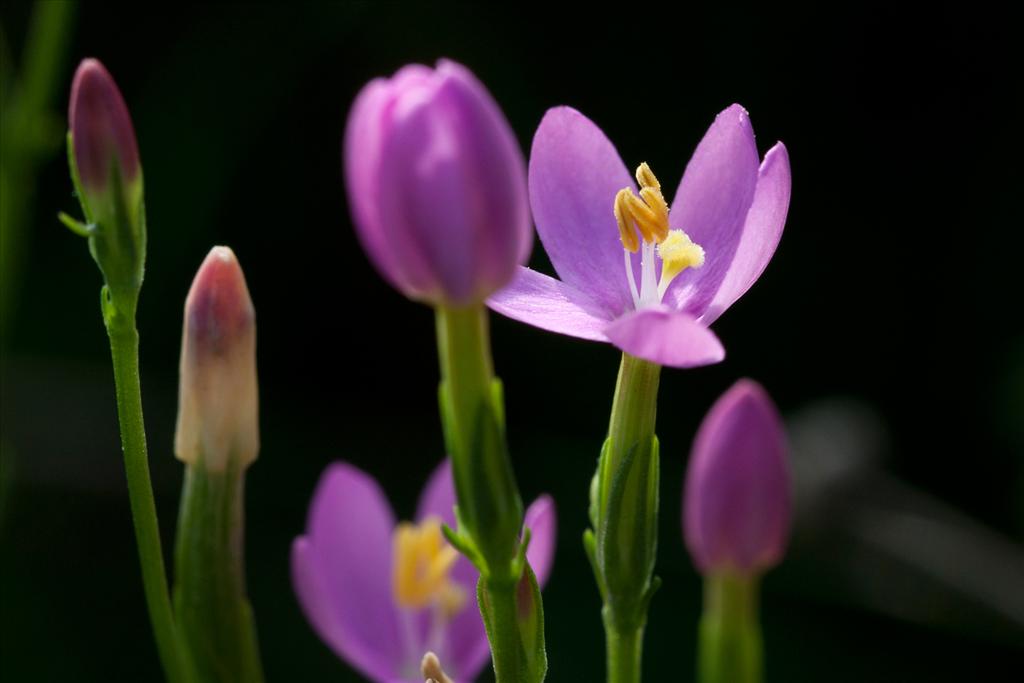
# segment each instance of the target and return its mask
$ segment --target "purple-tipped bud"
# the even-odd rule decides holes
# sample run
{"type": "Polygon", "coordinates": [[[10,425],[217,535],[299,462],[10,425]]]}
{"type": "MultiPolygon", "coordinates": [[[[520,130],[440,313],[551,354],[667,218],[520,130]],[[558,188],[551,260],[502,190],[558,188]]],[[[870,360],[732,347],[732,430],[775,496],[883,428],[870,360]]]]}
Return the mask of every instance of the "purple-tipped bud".
{"type": "Polygon", "coordinates": [[[770,397],[758,383],[746,378],[737,382],[715,403],[700,426],[689,461],[684,493],[683,524],[685,539],[693,560],[701,572],[731,571],[747,575],[757,574],[777,564],[783,555],[789,532],[791,511],[786,439],[781,419],[770,397]]]}
{"type": "Polygon", "coordinates": [[[389,79],[376,79],[364,87],[353,104],[346,128],[344,158],[349,201],[360,242],[382,276],[408,297],[425,302],[458,306],[480,302],[510,281],[518,264],[526,263],[532,244],[524,160],[509,124],[484,86],[465,67],[442,59],[435,69],[420,65],[406,66],[389,79]]]}
{"type": "Polygon", "coordinates": [[[140,165],[137,144],[131,119],[125,102],[111,75],[98,60],[89,58],[82,61],[75,73],[69,107],[69,123],[71,131],[74,157],[83,192],[103,192],[110,182],[114,163],[116,164],[122,180],[126,184],[134,182],[139,177],[140,165]]]}
{"type": "Polygon", "coordinates": [[[256,459],[259,445],[258,424],[258,398],[255,347],[255,313],[243,273],[232,250],[227,247],[214,247],[204,261],[194,279],[185,304],[180,374],[179,412],[174,449],[178,458],[192,465],[202,464],[208,471],[223,471],[231,459],[243,468],[256,459]]]}

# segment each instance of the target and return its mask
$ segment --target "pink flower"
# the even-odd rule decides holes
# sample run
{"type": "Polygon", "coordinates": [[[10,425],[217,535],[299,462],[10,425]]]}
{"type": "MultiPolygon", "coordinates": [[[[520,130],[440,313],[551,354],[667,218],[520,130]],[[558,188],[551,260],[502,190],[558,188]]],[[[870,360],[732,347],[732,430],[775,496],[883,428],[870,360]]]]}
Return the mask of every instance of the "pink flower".
{"type": "Polygon", "coordinates": [[[547,112],[534,137],[529,164],[529,194],[537,231],[559,279],[522,267],[513,283],[490,298],[489,307],[507,316],[547,330],[585,339],[611,343],[629,354],[666,366],[689,367],[719,362],[724,358],[724,348],[708,327],[758,279],[776,249],[784,225],[790,197],[790,169],[786,148],[778,142],[760,162],[749,117],[743,108],[735,104],[719,114],[690,159],[669,211],[657,180],[644,163],[637,172],[643,186],[636,197],[637,187],[611,142],[594,123],[574,109],[559,106],[547,112]],[[625,204],[626,212],[619,210],[621,194],[633,195],[625,204]]]}
{"type": "MultiPolygon", "coordinates": [[[[455,528],[453,509],[455,498],[450,461],[446,460],[432,474],[421,496],[415,523],[397,523],[385,496],[373,478],[347,463],[335,463],[324,472],[311,501],[306,533],[295,540],[292,550],[292,583],[303,609],[315,631],[341,657],[376,683],[423,682],[419,666],[426,651],[434,651],[454,681],[472,681],[489,660],[489,646],[476,600],[477,570],[439,535],[441,522],[455,528]]],[[[526,512],[524,526],[532,531],[527,557],[542,587],[550,574],[555,544],[556,518],[553,500],[545,494],[533,502],[526,512]]]]}

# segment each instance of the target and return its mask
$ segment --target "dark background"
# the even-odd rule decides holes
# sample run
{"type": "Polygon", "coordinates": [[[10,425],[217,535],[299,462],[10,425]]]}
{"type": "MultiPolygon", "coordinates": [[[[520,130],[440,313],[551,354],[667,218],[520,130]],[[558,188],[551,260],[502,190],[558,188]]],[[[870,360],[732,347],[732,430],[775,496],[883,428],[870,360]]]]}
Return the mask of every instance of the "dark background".
{"type": "MultiPolygon", "coordinates": [[[[145,170],[150,252],[138,320],[150,455],[166,553],[171,547],[182,469],[172,454],[182,302],[196,268],[213,244],[230,244],[244,266],[259,318],[262,451],[248,478],[247,572],[269,680],[357,680],[308,628],[293,595],[288,573],[288,545],[303,529],[307,502],[321,470],[334,459],[352,461],[381,480],[400,515],[411,516],[420,485],[443,454],[435,400],[437,371],[431,311],[392,292],[374,273],[354,239],[341,179],[340,140],[348,107],[360,86],[409,62],[451,57],[473,69],[502,105],[525,151],[546,108],[570,103],[602,126],[631,167],[644,160],[674,189],[693,148],[717,112],[736,100],[750,111],[762,153],[779,138],[790,148],[794,198],[779,251],[758,284],[714,327],[729,352],[723,365],[691,371],[664,371],[660,399],[663,523],[658,571],[666,583],[653,602],[644,658],[649,681],[690,680],[701,587],[682,546],[678,513],[685,461],[695,427],[714,399],[741,375],[761,380],[791,420],[799,516],[789,559],[763,582],[768,681],[997,681],[1024,653],[1024,328],[1021,311],[1020,84],[1009,18],[961,3],[911,17],[863,6],[829,13],[727,7],[667,15],[645,5],[571,12],[553,4],[517,11],[466,5],[110,5],[79,5],[52,106],[59,142],[73,65],[86,55],[101,58],[122,88],[133,116],[145,170]]],[[[62,152],[54,151],[40,168],[34,197],[3,196],[0,202],[32,201],[1,281],[12,306],[4,323],[0,537],[0,677],[4,680],[158,680],[159,670],[145,612],[124,484],[107,344],[97,304],[100,276],[83,242],[56,222],[58,209],[78,214],[62,152]]],[[[495,366],[505,382],[512,453],[524,498],[549,490],[558,501],[560,544],[546,600],[551,681],[597,681],[604,675],[599,600],[581,549],[589,481],[603,436],[619,357],[614,349],[493,320],[495,366]]],[[[19,66],[32,5],[6,2],[0,12],[6,59],[19,66]]],[[[550,269],[539,243],[530,264],[550,269]]]]}

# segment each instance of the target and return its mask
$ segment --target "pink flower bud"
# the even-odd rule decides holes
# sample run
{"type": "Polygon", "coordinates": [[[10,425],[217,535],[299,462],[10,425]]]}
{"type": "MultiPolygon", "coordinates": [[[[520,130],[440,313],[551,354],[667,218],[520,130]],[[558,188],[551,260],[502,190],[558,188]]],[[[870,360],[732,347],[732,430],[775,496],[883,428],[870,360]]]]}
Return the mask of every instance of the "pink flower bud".
{"type": "Polygon", "coordinates": [[[517,266],[528,259],[532,241],[523,157],[509,124],[486,89],[466,68],[444,59],[433,69],[420,65],[406,66],[389,79],[376,79],[363,88],[353,105],[346,128],[344,158],[349,201],[360,242],[382,276],[408,297],[435,304],[465,305],[479,302],[511,281],[517,266]]]}
{"type": "Polygon", "coordinates": [[[214,247],[204,261],[194,279],[186,301],[180,368],[179,410],[174,451],[179,459],[192,465],[202,464],[208,471],[223,471],[231,459],[243,468],[256,459],[259,446],[258,421],[258,398],[255,347],[255,313],[243,273],[232,250],[227,247],[214,247]]]}
{"type": "Polygon", "coordinates": [[[113,164],[117,165],[122,182],[131,184],[138,178],[140,170],[139,156],[133,126],[125,101],[110,74],[98,60],[89,58],[82,61],[74,75],[69,110],[69,121],[72,137],[73,153],[83,191],[87,193],[104,191],[111,179],[113,164]]]}
{"type": "Polygon", "coordinates": [[[757,574],[777,564],[783,555],[790,527],[790,491],[785,433],[780,416],[766,391],[753,380],[745,379],[736,383],[715,403],[700,426],[689,461],[684,493],[683,522],[685,540],[695,564],[705,574],[717,571],[732,571],[747,575],[757,574]]]}

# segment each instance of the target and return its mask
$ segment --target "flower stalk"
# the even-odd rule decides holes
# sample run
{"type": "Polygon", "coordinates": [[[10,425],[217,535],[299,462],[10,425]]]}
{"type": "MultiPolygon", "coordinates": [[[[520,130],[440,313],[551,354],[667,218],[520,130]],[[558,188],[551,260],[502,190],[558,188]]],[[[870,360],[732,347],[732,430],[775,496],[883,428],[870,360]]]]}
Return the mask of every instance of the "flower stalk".
{"type": "Polygon", "coordinates": [[[141,395],[138,354],[139,338],[136,328],[136,310],[143,279],[146,248],[146,234],[142,172],[131,120],[122,96],[109,73],[96,59],[85,59],[77,69],[72,87],[69,117],[68,154],[71,176],[86,220],[85,224],[61,213],[61,219],[72,231],[88,239],[89,249],[102,274],[101,311],[110,343],[120,430],[133,525],[137,541],[145,596],[159,656],[167,679],[173,683],[192,680],[189,662],[173,617],[150,476],[141,395]]]}
{"type": "Polygon", "coordinates": [[[501,384],[493,375],[486,309],[481,304],[460,309],[440,306],[436,309],[438,347],[442,378],[439,393],[446,444],[452,459],[457,501],[456,512],[459,530],[447,532],[450,541],[476,564],[481,573],[478,597],[491,648],[494,669],[498,683],[542,682],[546,671],[542,620],[531,619],[531,634],[521,633],[517,597],[518,587],[525,570],[538,613],[542,615],[536,582],[525,561],[526,542],[519,542],[523,521],[522,505],[507,450],[501,384]]]}
{"type": "Polygon", "coordinates": [[[757,616],[758,582],[757,578],[723,570],[707,576],[704,583],[704,607],[699,627],[698,662],[698,680],[702,683],[760,683],[762,679],[762,638],[757,616]]]}
{"type": "Polygon", "coordinates": [[[180,373],[179,410],[175,441],[175,455],[187,465],[179,514],[174,597],[176,617],[199,681],[211,683],[232,680],[259,683],[263,679],[251,606],[246,596],[244,570],[244,492],[245,470],[256,458],[259,449],[255,322],[255,313],[242,270],[233,252],[227,247],[213,247],[196,275],[185,304],[180,373]]]}
{"type": "Polygon", "coordinates": [[[659,472],[659,449],[655,429],[657,398],[661,366],[623,353],[611,413],[609,429],[591,489],[591,529],[584,534],[584,542],[604,603],[602,613],[606,636],[607,674],[609,683],[637,683],[641,677],[642,643],[648,604],[661,581],[652,574],[656,557],[659,472]]]}
{"type": "Polygon", "coordinates": [[[244,479],[236,460],[231,460],[225,472],[211,472],[201,465],[187,467],[179,513],[176,553],[174,604],[179,626],[187,642],[199,681],[210,682],[232,680],[259,682],[263,680],[252,610],[245,592],[243,552],[244,515],[243,511],[244,479]]]}
{"type": "Polygon", "coordinates": [[[138,364],[139,337],[135,328],[134,305],[129,314],[105,316],[110,343],[115,382],[118,414],[132,517],[138,549],[146,601],[161,663],[168,681],[174,683],[192,680],[173,616],[169,594],[154,497],[150,477],[142,406],[138,364]]]}
{"type": "Polygon", "coordinates": [[[761,575],[782,560],[788,537],[791,513],[786,438],[782,419],[766,391],[753,380],[742,379],[718,399],[702,422],[691,453],[684,490],[683,523],[686,543],[697,568],[704,576],[704,609],[700,623],[698,645],[698,673],[700,683],[759,683],[762,679],[762,642],[758,616],[758,586],[761,575]]]}

